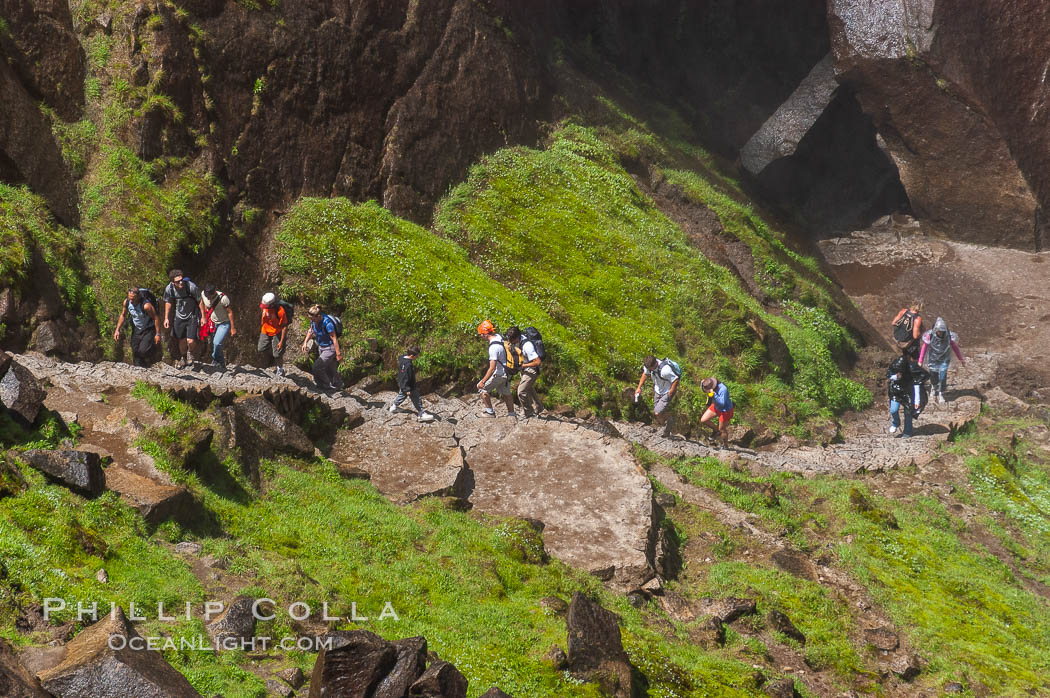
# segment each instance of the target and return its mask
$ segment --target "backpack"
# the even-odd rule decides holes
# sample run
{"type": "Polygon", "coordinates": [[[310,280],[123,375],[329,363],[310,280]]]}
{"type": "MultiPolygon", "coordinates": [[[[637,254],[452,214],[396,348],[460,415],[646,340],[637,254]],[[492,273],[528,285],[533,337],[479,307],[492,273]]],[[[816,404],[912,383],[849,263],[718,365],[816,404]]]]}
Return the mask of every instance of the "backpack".
{"type": "MultiPolygon", "coordinates": [[[[154,295],[150,290],[143,288],[139,288],[138,292],[140,296],[140,305],[144,306],[147,302],[153,306],[154,310],[158,314],[162,312],[154,295]]],[[[125,307],[127,307],[129,301],[125,298],[125,307]]]]}
{"type": "Polygon", "coordinates": [[[670,366],[677,379],[681,379],[682,375],[682,369],[678,363],[666,357],[664,360],[660,362],[657,375],[661,372],[665,366],[670,366]]]}
{"type": "Polygon", "coordinates": [[[537,354],[541,360],[546,358],[546,355],[541,334],[535,327],[526,327],[522,333],[523,340],[526,340],[532,343],[537,354]]]}
{"type": "Polygon", "coordinates": [[[513,375],[519,372],[524,361],[524,356],[519,347],[506,340],[502,341],[494,340],[489,342],[489,346],[496,345],[504,346],[506,357],[504,365],[507,375],[513,375]]]}
{"type": "MultiPolygon", "coordinates": [[[[336,338],[341,338],[343,331],[343,324],[341,318],[323,313],[321,324],[318,326],[324,331],[325,318],[331,320],[334,328],[334,334],[336,338]]],[[[313,327],[315,335],[317,334],[317,326],[313,327]]]]}
{"type": "Polygon", "coordinates": [[[290,325],[292,321],[294,314],[294,308],[292,304],[287,301],[283,299],[278,299],[278,305],[284,309],[286,314],[286,323],[290,325]]]}
{"type": "Polygon", "coordinates": [[[893,335],[894,340],[901,345],[909,343],[913,340],[913,325],[917,314],[908,309],[901,318],[894,324],[893,335]]]}

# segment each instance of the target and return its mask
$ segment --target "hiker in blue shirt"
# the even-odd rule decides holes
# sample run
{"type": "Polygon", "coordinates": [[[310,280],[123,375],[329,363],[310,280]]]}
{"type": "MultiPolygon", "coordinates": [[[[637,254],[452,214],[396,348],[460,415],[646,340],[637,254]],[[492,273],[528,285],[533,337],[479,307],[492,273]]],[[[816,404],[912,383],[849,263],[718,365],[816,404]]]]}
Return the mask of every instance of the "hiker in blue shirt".
{"type": "Polygon", "coordinates": [[[701,381],[701,388],[709,399],[709,404],[701,418],[701,424],[711,421],[717,415],[717,426],[712,424],[715,439],[720,438],[722,448],[728,448],[728,425],[733,416],[734,408],[727,386],[714,377],[710,377],[701,381]]]}
{"type": "Polygon", "coordinates": [[[341,382],[338,373],[338,364],[342,359],[342,354],[338,338],[337,321],[330,316],[323,313],[320,305],[314,305],[307,310],[311,323],[302,346],[302,351],[306,354],[311,338],[316,342],[319,354],[313,365],[312,373],[319,389],[326,391],[339,390],[341,382]]]}

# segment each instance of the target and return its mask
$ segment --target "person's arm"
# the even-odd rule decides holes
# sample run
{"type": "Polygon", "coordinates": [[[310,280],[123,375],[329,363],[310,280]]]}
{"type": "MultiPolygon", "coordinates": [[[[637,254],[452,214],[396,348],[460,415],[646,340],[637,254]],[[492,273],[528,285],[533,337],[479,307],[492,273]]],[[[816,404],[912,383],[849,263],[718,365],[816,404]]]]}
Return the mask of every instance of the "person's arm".
{"type": "Polygon", "coordinates": [[[122,306],[121,312],[119,316],[113,336],[114,341],[118,341],[120,331],[125,321],[125,316],[127,305],[127,301],[125,301],[122,306]]]}
{"type": "Polygon", "coordinates": [[[278,313],[278,318],[280,322],[283,318],[283,322],[280,328],[280,338],[278,342],[278,351],[282,351],[284,347],[288,326],[287,316],[284,313],[283,308],[279,308],[278,313]]]}
{"type": "Polygon", "coordinates": [[[315,335],[313,328],[312,322],[307,332],[301,347],[301,353],[307,353],[307,346],[309,342],[315,335]]]}
{"type": "Polygon", "coordinates": [[[920,351],[919,355],[918,362],[921,366],[923,364],[925,355],[928,347],[928,342],[924,341],[920,343],[920,351]]]}
{"type": "Polygon", "coordinates": [[[165,315],[163,324],[165,329],[170,329],[170,320],[172,305],[171,301],[165,300],[165,315]]]}
{"type": "Polygon", "coordinates": [[[962,355],[960,348],[955,340],[950,340],[951,346],[959,360],[961,364],[965,365],[965,360],[962,355]]]}
{"type": "Polygon", "coordinates": [[[895,324],[900,321],[908,309],[904,308],[899,311],[897,315],[893,318],[892,324],[895,324]]]}
{"type": "Polygon", "coordinates": [[[333,330],[330,335],[332,340],[335,351],[337,363],[342,360],[342,354],[338,338],[333,330]]]}
{"type": "Polygon", "coordinates": [[[153,320],[155,331],[154,344],[159,344],[160,340],[159,319],[152,303],[144,303],[143,308],[151,318],[153,320]]]}
{"type": "Polygon", "coordinates": [[[637,386],[635,393],[636,397],[641,394],[641,390],[647,378],[647,374],[643,371],[637,386]]]}
{"type": "Polygon", "coordinates": [[[482,390],[485,384],[494,373],[496,369],[498,361],[490,358],[489,366],[487,371],[484,375],[482,379],[478,382],[477,387],[480,390],[482,390]]]}
{"type": "Polygon", "coordinates": [[[668,394],[669,398],[673,397],[677,389],[680,380],[676,378],[672,383],[669,390],[668,394]]]}
{"type": "Polygon", "coordinates": [[[922,326],[923,320],[920,315],[916,315],[913,321],[913,339],[919,339],[922,333],[922,326]]]}
{"type": "Polygon", "coordinates": [[[230,324],[230,334],[234,337],[237,333],[235,325],[235,321],[234,312],[231,307],[227,304],[227,312],[230,324]]]}

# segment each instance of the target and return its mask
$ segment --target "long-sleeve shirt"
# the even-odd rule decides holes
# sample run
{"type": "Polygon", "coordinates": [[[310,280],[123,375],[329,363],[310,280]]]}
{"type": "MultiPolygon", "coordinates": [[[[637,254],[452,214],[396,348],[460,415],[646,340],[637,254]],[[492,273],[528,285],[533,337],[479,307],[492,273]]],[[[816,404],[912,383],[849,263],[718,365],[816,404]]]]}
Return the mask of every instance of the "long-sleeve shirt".
{"type": "Polygon", "coordinates": [[[733,409],[733,403],[729,395],[729,391],[727,387],[724,383],[719,382],[716,387],[712,399],[712,404],[717,411],[722,412],[727,412],[733,409]]]}
{"type": "Polygon", "coordinates": [[[408,393],[416,388],[416,373],[413,361],[406,356],[401,356],[398,361],[398,384],[400,392],[404,393],[408,393]]]}

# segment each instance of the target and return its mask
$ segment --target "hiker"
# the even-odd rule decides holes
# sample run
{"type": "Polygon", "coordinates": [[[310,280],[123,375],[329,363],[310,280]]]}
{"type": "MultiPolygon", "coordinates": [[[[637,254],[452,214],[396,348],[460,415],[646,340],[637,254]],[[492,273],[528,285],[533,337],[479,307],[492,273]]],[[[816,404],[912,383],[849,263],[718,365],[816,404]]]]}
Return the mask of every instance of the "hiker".
{"type": "Polygon", "coordinates": [[[269,354],[273,357],[274,371],[275,375],[280,376],[286,375],[283,368],[283,357],[285,349],[285,341],[290,319],[284,303],[278,301],[276,294],[267,291],[262,297],[260,305],[261,313],[261,330],[256,350],[261,354],[269,354]]]}
{"type": "Polygon", "coordinates": [[[519,342],[524,359],[521,369],[521,378],[517,388],[518,399],[526,417],[539,416],[544,412],[544,407],[537,393],[535,385],[545,354],[542,338],[538,330],[533,327],[526,327],[523,332],[517,332],[517,328],[513,328],[516,335],[515,341],[519,342]]]}
{"type": "Polygon", "coordinates": [[[338,390],[342,385],[338,373],[338,364],[342,359],[342,354],[338,339],[341,329],[341,322],[322,312],[321,306],[315,304],[309,308],[308,313],[311,323],[302,346],[303,354],[309,350],[310,340],[313,339],[318,349],[318,356],[314,362],[312,371],[316,385],[322,391],[338,390]]]}
{"type": "Polygon", "coordinates": [[[411,346],[406,349],[404,354],[398,359],[398,383],[399,391],[388,411],[394,413],[399,412],[399,406],[409,397],[417,412],[419,422],[431,422],[435,420],[435,416],[425,411],[423,407],[421,397],[416,384],[416,376],[414,362],[419,357],[421,349],[417,346],[411,346]]]}
{"type": "Polygon", "coordinates": [[[212,366],[225,370],[226,364],[222,347],[228,336],[236,336],[235,317],[228,296],[219,290],[212,284],[207,284],[201,296],[201,315],[212,322],[215,328],[212,337],[212,366]]]}
{"type": "Polygon", "coordinates": [[[113,335],[114,341],[119,341],[120,332],[125,322],[126,315],[131,317],[132,331],[130,339],[133,361],[133,366],[150,367],[154,350],[160,343],[159,321],[155,306],[156,300],[148,290],[132,287],[128,291],[113,335]]]}
{"type": "Polygon", "coordinates": [[[165,311],[164,327],[171,330],[171,335],[177,342],[176,368],[186,368],[196,363],[194,352],[198,339],[200,324],[199,305],[202,291],[192,281],[186,278],[181,270],[174,269],[169,272],[170,283],[164,291],[165,311]],[[172,320],[172,311],[173,305],[175,312],[172,320]]]}
{"type": "Polygon", "coordinates": [[[484,375],[477,385],[484,407],[484,415],[491,417],[496,417],[490,395],[502,396],[506,404],[509,417],[516,417],[513,400],[506,371],[507,353],[504,343],[503,337],[496,333],[495,328],[490,321],[486,319],[477,327],[477,334],[487,341],[488,367],[484,375]]]}
{"type": "Polygon", "coordinates": [[[676,395],[681,375],[681,370],[678,364],[668,358],[659,361],[652,355],[648,355],[643,363],[642,373],[635,392],[635,402],[637,402],[647,377],[652,376],[654,387],[654,406],[655,424],[664,424],[663,436],[669,436],[673,425],[672,412],[672,404],[676,395]]]}
{"type": "Polygon", "coordinates": [[[889,406],[891,418],[890,434],[907,438],[912,436],[912,420],[918,418],[925,404],[923,389],[930,376],[929,372],[922,368],[918,363],[902,350],[902,354],[893,361],[887,369],[889,406]],[[904,415],[903,431],[901,428],[900,413],[903,409],[904,415]]]}
{"type": "Polygon", "coordinates": [[[892,323],[893,329],[893,338],[898,349],[905,353],[912,359],[918,359],[920,338],[923,332],[923,320],[920,314],[923,306],[922,300],[917,300],[908,307],[901,309],[895,317],[892,323]]]}
{"type": "Polygon", "coordinates": [[[728,426],[734,414],[734,405],[730,397],[728,387],[714,377],[710,377],[701,381],[701,388],[708,397],[709,403],[700,421],[703,424],[710,421],[716,416],[718,417],[717,425],[711,424],[715,439],[721,439],[721,448],[728,448],[728,426]]]}
{"type": "Polygon", "coordinates": [[[955,353],[961,364],[966,365],[957,342],[958,338],[956,333],[949,331],[944,318],[938,317],[935,322],[933,329],[923,333],[919,357],[919,364],[926,367],[933,376],[933,392],[938,404],[945,404],[946,400],[944,396],[947,372],[951,359],[951,350],[955,353]]]}

